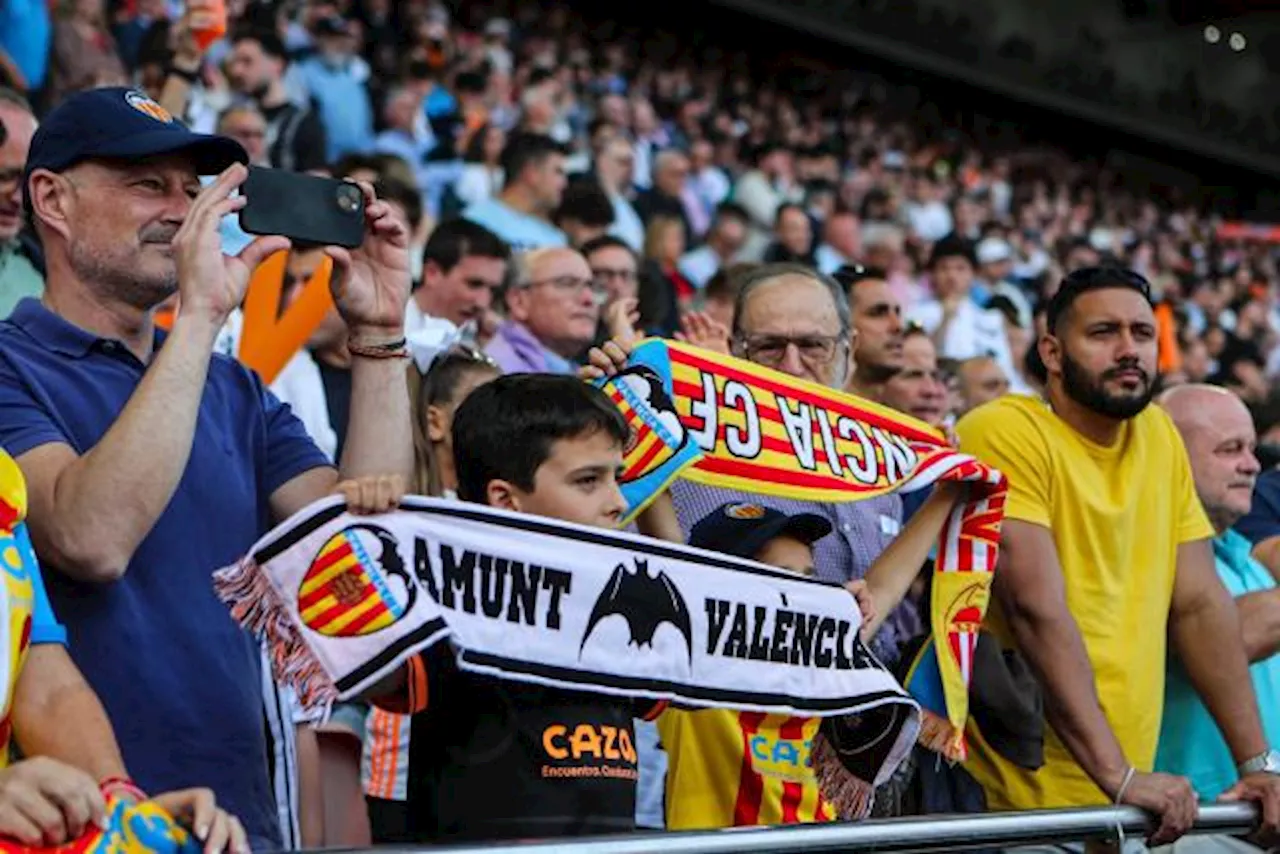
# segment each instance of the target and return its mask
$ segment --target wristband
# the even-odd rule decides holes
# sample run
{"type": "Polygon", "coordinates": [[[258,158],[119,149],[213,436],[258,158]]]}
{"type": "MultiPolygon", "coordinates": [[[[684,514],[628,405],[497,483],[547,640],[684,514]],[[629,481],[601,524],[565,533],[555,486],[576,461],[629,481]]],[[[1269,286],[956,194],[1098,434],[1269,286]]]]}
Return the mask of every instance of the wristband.
{"type": "Polygon", "coordinates": [[[379,359],[406,358],[410,355],[406,345],[406,339],[402,337],[397,340],[379,344],[360,344],[353,340],[348,343],[348,351],[354,356],[379,359]]]}
{"type": "Polygon", "coordinates": [[[199,69],[193,70],[189,70],[181,68],[174,64],[170,64],[167,69],[167,75],[175,76],[191,85],[196,85],[199,81],[199,69]]]}
{"type": "Polygon", "coordinates": [[[113,776],[102,780],[99,785],[105,799],[111,800],[113,795],[117,796],[122,795],[131,799],[136,802],[141,802],[147,800],[147,796],[130,778],[121,776],[113,776]]]}
{"type": "Polygon", "coordinates": [[[1136,768],[1131,765],[1128,769],[1118,790],[1114,798],[1113,802],[1118,805],[1122,803],[1122,800],[1127,790],[1131,784],[1136,774],[1136,768]]]}

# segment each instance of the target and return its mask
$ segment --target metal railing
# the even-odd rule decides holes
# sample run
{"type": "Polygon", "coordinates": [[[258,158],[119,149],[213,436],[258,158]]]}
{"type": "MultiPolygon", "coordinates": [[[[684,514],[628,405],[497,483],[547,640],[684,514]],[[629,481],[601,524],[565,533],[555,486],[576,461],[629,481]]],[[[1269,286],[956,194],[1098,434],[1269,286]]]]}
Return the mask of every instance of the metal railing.
{"type": "MultiPolygon", "coordinates": [[[[948,815],[843,823],[801,825],[773,828],[738,828],[722,831],[650,833],[605,837],[422,848],[394,846],[378,847],[379,854],[473,851],[489,854],[538,854],[554,852],[565,854],[795,854],[821,852],[935,852],[1110,839],[1143,837],[1154,828],[1150,815],[1131,807],[1046,810],[972,815],[948,815]]],[[[1251,803],[1211,804],[1201,808],[1192,834],[1246,835],[1258,825],[1258,811],[1251,803]]]]}

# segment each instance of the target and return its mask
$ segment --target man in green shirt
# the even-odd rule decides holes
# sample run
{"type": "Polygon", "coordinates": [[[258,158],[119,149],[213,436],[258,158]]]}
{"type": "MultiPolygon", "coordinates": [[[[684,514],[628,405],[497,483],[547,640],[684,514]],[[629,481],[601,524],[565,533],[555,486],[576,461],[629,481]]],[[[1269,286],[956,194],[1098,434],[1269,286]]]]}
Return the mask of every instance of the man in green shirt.
{"type": "Polygon", "coordinates": [[[43,292],[43,274],[34,261],[35,247],[21,232],[24,218],[22,202],[21,177],[32,137],[36,129],[36,120],[29,106],[22,96],[10,89],[0,87],[0,319],[7,318],[20,300],[26,296],[40,297],[43,292]]]}

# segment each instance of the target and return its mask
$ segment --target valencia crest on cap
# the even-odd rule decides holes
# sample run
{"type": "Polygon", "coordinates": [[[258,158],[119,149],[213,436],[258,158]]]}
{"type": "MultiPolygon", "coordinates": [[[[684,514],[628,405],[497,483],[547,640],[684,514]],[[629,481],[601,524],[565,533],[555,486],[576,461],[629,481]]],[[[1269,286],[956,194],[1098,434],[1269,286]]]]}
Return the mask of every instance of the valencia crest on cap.
{"type": "Polygon", "coordinates": [[[764,507],[757,504],[740,503],[727,506],[724,513],[731,518],[741,520],[754,520],[763,518],[766,512],[764,507]]]}
{"type": "Polygon", "coordinates": [[[161,105],[143,93],[134,90],[128,92],[125,96],[126,102],[136,110],[153,119],[167,124],[173,122],[173,116],[161,105]]]}

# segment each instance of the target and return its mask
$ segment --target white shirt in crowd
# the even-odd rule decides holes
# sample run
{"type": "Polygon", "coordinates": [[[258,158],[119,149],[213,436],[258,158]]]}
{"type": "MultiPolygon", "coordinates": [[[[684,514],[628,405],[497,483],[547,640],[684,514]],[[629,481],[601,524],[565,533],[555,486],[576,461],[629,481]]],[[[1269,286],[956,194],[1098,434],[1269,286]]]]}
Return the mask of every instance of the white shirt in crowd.
{"type": "MultiPolygon", "coordinates": [[[[989,355],[995,359],[1010,380],[1012,390],[1020,393],[1026,391],[1021,387],[1020,372],[1015,367],[1004,324],[1004,316],[997,310],[983,309],[969,299],[961,301],[946,331],[945,338],[940,342],[939,357],[960,360],[989,355]]],[[[908,313],[909,319],[916,321],[931,335],[937,331],[943,319],[943,306],[938,300],[928,300],[913,307],[908,313]]]]}
{"type": "Polygon", "coordinates": [[[906,217],[913,232],[924,241],[937,242],[954,231],[954,222],[948,206],[940,201],[934,200],[923,203],[909,203],[906,209],[906,217]]]}

